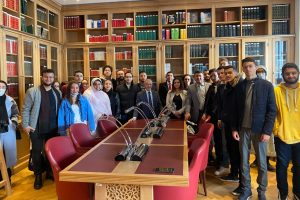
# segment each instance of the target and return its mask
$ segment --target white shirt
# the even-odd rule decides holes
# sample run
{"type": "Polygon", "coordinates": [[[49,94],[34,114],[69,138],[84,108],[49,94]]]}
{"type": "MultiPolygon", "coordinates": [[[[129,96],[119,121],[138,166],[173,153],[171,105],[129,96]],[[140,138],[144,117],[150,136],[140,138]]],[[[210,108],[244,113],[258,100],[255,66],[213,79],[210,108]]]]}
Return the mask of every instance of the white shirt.
{"type": "Polygon", "coordinates": [[[77,123],[87,123],[82,121],[81,122],[81,118],[79,106],[76,104],[72,104],[74,105],[71,105],[72,110],[74,113],[74,121],[75,125],[77,123]]]}

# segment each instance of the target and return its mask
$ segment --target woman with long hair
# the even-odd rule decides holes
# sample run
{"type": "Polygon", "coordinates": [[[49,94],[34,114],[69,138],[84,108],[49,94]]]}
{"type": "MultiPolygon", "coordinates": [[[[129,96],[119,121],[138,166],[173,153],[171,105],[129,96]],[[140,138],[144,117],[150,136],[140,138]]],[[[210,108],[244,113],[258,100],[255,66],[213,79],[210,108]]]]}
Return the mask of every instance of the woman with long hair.
{"type": "Polygon", "coordinates": [[[166,105],[169,106],[173,105],[174,103],[176,106],[176,111],[173,111],[171,115],[171,118],[178,119],[184,118],[183,117],[185,109],[185,104],[187,93],[187,91],[183,89],[183,85],[182,81],[178,78],[175,78],[173,81],[172,86],[172,90],[169,91],[166,98],[166,105]]]}
{"type": "Polygon", "coordinates": [[[71,81],[70,83],[69,81],[67,88],[66,95],[60,106],[58,116],[58,131],[61,135],[65,135],[67,134],[67,130],[70,126],[71,125],[77,123],[84,123],[88,125],[91,132],[93,134],[95,130],[95,125],[93,113],[90,105],[87,99],[79,93],[79,85],[76,81],[71,81]]]}
{"type": "Polygon", "coordinates": [[[13,98],[7,95],[6,93],[8,89],[8,84],[4,81],[0,80],[0,135],[0,139],[3,149],[8,175],[10,179],[12,173],[11,169],[15,164],[16,166],[17,158],[16,135],[16,130],[18,123],[18,119],[19,111],[16,103],[13,98]]]}

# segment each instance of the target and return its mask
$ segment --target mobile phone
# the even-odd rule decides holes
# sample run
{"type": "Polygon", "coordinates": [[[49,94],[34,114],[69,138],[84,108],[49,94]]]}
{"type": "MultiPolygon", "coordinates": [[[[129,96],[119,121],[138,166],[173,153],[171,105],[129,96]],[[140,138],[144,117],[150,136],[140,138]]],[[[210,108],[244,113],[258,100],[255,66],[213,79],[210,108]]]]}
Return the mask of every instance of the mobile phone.
{"type": "Polygon", "coordinates": [[[173,173],[174,172],[174,168],[154,168],[154,172],[159,173],[173,173]]]}

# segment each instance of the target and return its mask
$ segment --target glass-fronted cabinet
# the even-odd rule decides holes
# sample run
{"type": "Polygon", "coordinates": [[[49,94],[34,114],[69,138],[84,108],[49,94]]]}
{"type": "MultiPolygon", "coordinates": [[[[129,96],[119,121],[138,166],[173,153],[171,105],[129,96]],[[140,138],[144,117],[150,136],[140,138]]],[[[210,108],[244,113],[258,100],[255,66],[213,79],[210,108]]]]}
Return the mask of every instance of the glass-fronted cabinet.
{"type": "Polygon", "coordinates": [[[185,66],[185,45],[183,44],[168,44],[164,46],[164,68],[162,74],[162,80],[164,80],[165,75],[168,71],[172,71],[174,75],[175,76],[180,77],[178,76],[182,76],[186,73],[185,66]]]}
{"type": "Polygon", "coordinates": [[[68,48],[67,51],[67,62],[68,76],[68,80],[73,80],[73,76],[75,71],[79,70],[83,72],[84,72],[84,52],[83,48],[68,48]]]}
{"type": "Polygon", "coordinates": [[[245,57],[249,57],[253,58],[258,66],[260,65],[265,66],[266,66],[266,57],[265,53],[266,47],[266,43],[264,42],[245,42],[244,47],[245,57]]]}
{"type": "Polygon", "coordinates": [[[274,74],[273,80],[276,85],[281,83],[283,79],[282,78],[281,71],[284,64],[288,62],[288,57],[287,52],[289,51],[288,46],[289,48],[289,41],[287,40],[276,40],[273,42],[274,56],[274,61],[273,59],[274,64],[273,71],[274,69],[273,76],[274,74]]]}
{"type": "Polygon", "coordinates": [[[107,61],[106,55],[107,57],[106,51],[106,47],[100,47],[98,48],[89,48],[89,64],[90,78],[91,80],[96,77],[101,77],[102,75],[102,68],[106,65],[107,61]]]}
{"type": "Polygon", "coordinates": [[[116,72],[119,70],[124,70],[125,74],[127,72],[132,72],[133,68],[133,63],[132,52],[133,50],[131,46],[126,46],[122,47],[115,47],[115,53],[114,51],[115,60],[114,58],[115,62],[116,72]]]}
{"type": "Polygon", "coordinates": [[[209,68],[209,64],[210,60],[209,61],[210,53],[210,45],[208,44],[196,44],[192,43],[194,44],[190,44],[188,48],[189,48],[189,59],[188,70],[188,74],[194,74],[195,71],[203,71],[209,68]]]}
{"type": "Polygon", "coordinates": [[[58,48],[56,47],[51,47],[51,69],[53,69],[55,74],[55,77],[57,80],[58,76],[58,48]]]}
{"type": "Polygon", "coordinates": [[[40,72],[42,76],[42,72],[43,70],[48,68],[47,55],[48,48],[47,45],[41,44],[39,45],[40,61],[40,72]]]}
{"type": "Polygon", "coordinates": [[[138,49],[138,74],[143,71],[146,72],[148,78],[152,80],[153,82],[154,87],[156,88],[157,82],[157,47],[155,46],[139,46],[138,49]]]}
{"type": "Polygon", "coordinates": [[[19,56],[18,58],[19,51],[18,38],[12,36],[6,35],[5,39],[6,45],[6,67],[8,90],[8,95],[9,95],[15,99],[19,106],[19,56]]]}
{"type": "Polygon", "coordinates": [[[217,42],[216,48],[217,52],[216,54],[218,57],[216,60],[215,66],[219,66],[219,64],[218,62],[220,58],[227,58],[229,62],[229,65],[231,65],[235,67],[240,73],[240,65],[239,61],[241,60],[240,53],[239,48],[240,50],[240,41],[228,41],[225,42],[217,42]]]}
{"type": "Polygon", "coordinates": [[[33,54],[34,56],[33,49],[33,41],[29,40],[24,40],[23,43],[24,58],[23,63],[24,61],[23,67],[24,65],[24,70],[25,84],[24,93],[26,93],[27,89],[28,89],[34,86],[34,75],[33,58],[33,54]]]}

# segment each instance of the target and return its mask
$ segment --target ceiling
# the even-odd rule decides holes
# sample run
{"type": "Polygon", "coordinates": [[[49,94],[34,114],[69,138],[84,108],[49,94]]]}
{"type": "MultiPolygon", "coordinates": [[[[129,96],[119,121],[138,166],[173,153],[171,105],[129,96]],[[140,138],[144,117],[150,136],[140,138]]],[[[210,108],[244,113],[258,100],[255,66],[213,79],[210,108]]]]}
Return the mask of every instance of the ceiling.
{"type": "Polygon", "coordinates": [[[53,0],[56,2],[62,5],[68,5],[83,4],[100,3],[117,2],[134,1],[140,1],[138,0],[53,0]]]}

